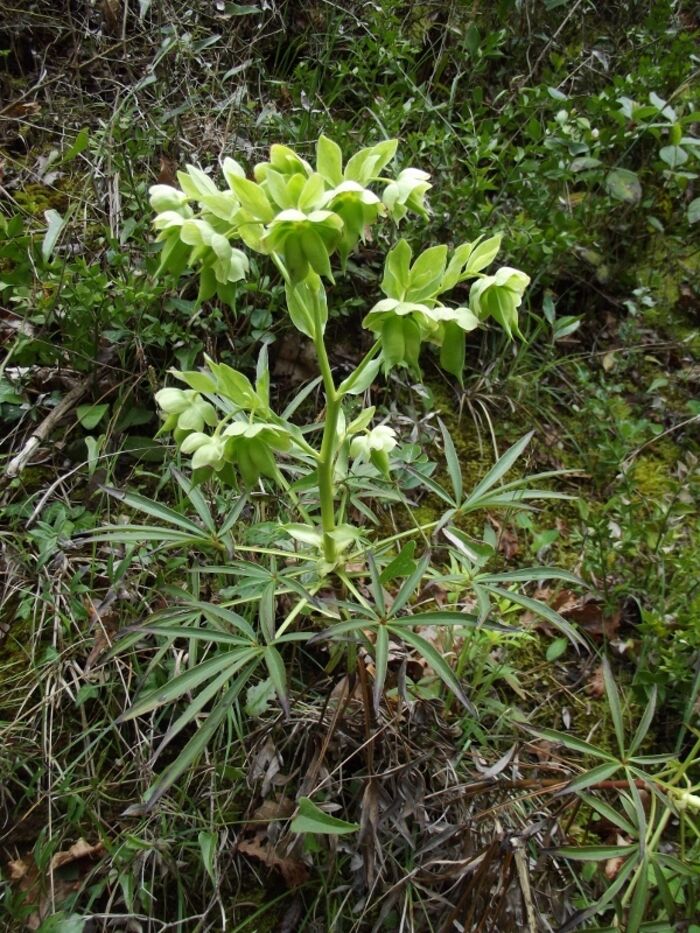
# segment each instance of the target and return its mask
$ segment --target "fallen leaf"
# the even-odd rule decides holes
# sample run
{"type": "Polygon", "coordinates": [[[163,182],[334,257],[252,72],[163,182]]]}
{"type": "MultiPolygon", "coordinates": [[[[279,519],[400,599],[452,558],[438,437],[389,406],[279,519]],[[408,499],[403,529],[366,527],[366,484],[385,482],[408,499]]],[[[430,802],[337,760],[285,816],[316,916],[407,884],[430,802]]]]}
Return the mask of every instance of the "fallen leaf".
{"type": "Polygon", "coordinates": [[[100,842],[94,845],[87,843],[85,839],[81,838],[67,850],[56,853],[53,857],[50,864],[50,870],[55,871],[61,867],[82,859],[94,859],[100,857],[104,852],[104,845],[100,842]]]}
{"type": "Polygon", "coordinates": [[[254,839],[240,841],[237,847],[237,851],[247,856],[258,860],[281,874],[289,888],[295,888],[306,882],[309,877],[309,869],[302,861],[293,858],[280,856],[270,844],[262,842],[262,837],[259,833],[254,839]]]}
{"type": "Polygon", "coordinates": [[[587,684],[585,688],[586,692],[591,696],[598,699],[605,695],[604,670],[603,664],[596,668],[587,684]]]}
{"type": "MultiPolygon", "coordinates": [[[[625,861],[625,857],[621,856],[617,856],[608,859],[605,864],[604,873],[608,880],[612,880],[616,877],[625,861]]],[[[621,846],[626,846],[630,844],[631,840],[618,834],[616,840],[615,844],[621,846]]]]}

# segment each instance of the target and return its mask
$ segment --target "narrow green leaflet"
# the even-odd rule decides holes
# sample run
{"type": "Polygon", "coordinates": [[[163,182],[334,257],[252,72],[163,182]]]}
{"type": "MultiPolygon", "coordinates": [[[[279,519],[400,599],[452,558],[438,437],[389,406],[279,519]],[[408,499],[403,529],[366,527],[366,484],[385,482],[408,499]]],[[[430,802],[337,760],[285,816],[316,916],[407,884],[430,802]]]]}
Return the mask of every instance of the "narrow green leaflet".
{"type": "Polygon", "coordinates": [[[489,490],[508,472],[525,450],[533,436],[534,432],[530,432],[513,445],[496,463],[465,500],[462,507],[480,498],[489,490]]]}
{"type": "Polygon", "coordinates": [[[440,418],[438,421],[442,435],[448,472],[454,493],[455,502],[461,502],[463,493],[463,481],[461,468],[458,455],[451,437],[446,427],[440,418]]]}
{"type": "Polygon", "coordinates": [[[475,708],[464,692],[456,676],[446,661],[434,646],[421,636],[407,628],[395,628],[393,624],[387,627],[401,639],[413,647],[427,662],[448,688],[472,715],[476,715],[475,708]]]}
{"type": "Polygon", "coordinates": [[[375,674],[373,694],[374,709],[378,712],[383,692],[388,663],[389,641],[389,628],[385,625],[378,625],[375,644],[375,674]]]}

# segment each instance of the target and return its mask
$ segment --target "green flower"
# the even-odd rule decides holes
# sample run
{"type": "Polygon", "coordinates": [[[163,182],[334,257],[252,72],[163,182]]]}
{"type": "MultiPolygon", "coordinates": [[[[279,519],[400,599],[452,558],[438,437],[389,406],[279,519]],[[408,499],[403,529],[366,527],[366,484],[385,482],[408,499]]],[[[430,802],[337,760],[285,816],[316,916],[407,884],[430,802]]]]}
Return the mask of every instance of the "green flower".
{"type": "Polygon", "coordinates": [[[470,292],[470,308],[479,320],[483,321],[490,317],[499,322],[509,337],[519,333],[518,324],[518,308],[522,302],[524,292],[530,281],[530,277],[522,271],[509,267],[502,267],[493,275],[484,277],[473,283],[470,292]]]}
{"type": "Polygon", "coordinates": [[[407,168],[400,173],[396,180],[392,182],[385,188],[382,199],[394,219],[398,222],[411,210],[427,218],[427,211],[424,205],[425,194],[432,186],[428,181],[430,175],[422,170],[411,168],[407,168]]]}
{"type": "Polygon", "coordinates": [[[273,451],[287,451],[291,445],[291,438],[283,428],[259,423],[252,424],[244,421],[236,421],[223,431],[223,435],[226,439],[226,448],[227,456],[237,467],[245,483],[253,486],[262,474],[272,480],[277,478],[277,468],[273,451]]]}
{"type": "Polygon", "coordinates": [[[184,390],[172,387],[159,390],[154,397],[158,405],[165,414],[169,416],[164,427],[168,430],[192,431],[201,432],[205,424],[213,428],[219,421],[213,405],[203,399],[199,393],[193,390],[184,390]]]}
{"type": "Polygon", "coordinates": [[[160,184],[149,187],[149,203],[155,212],[160,213],[171,210],[176,211],[186,205],[188,198],[182,191],[169,185],[160,184]]]}
{"type": "Polygon", "coordinates": [[[363,460],[369,459],[376,468],[384,475],[388,477],[390,469],[389,453],[397,446],[396,433],[392,428],[386,425],[379,425],[362,435],[356,436],[352,441],[350,447],[350,457],[363,460]]]}
{"type": "Polygon", "coordinates": [[[293,282],[303,281],[311,268],[320,276],[324,276],[333,281],[329,258],[339,244],[343,231],[343,220],[338,216],[329,210],[315,210],[308,214],[298,209],[289,209],[280,212],[269,225],[262,241],[264,248],[268,251],[278,253],[282,258],[293,282]]]}
{"type": "Polygon", "coordinates": [[[184,439],[181,445],[181,451],[186,454],[192,454],[192,466],[193,470],[211,466],[215,471],[220,471],[226,463],[226,442],[219,436],[210,436],[200,432],[194,432],[184,439]]]}

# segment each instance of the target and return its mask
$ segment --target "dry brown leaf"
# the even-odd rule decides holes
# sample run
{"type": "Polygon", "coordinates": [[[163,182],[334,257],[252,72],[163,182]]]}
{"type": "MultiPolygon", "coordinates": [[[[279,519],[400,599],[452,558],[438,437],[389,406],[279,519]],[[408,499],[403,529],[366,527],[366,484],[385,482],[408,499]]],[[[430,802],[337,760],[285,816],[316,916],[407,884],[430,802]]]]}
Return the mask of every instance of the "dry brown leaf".
{"type": "MultiPolygon", "coordinates": [[[[608,880],[613,880],[617,875],[624,864],[625,858],[621,856],[617,856],[607,860],[604,869],[604,874],[608,880]]],[[[621,846],[626,846],[630,844],[630,840],[629,839],[618,834],[616,840],[615,844],[621,846]]]]}
{"type": "Polygon", "coordinates": [[[253,820],[259,822],[269,822],[277,820],[289,818],[294,812],[296,808],[295,802],[290,798],[283,795],[279,800],[269,799],[265,800],[255,811],[253,815],[253,820]]]}
{"type": "Polygon", "coordinates": [[[605,694],[604,669],[602,664],[596,668],[587,684],[585,688],[586,692],[591,696],[598,699],[604,696],[605,694]]]}
{"type": "Polygon", "coordinates": [[[280,856],[270,844],[262,842],[262,836],[258,834],[254,839],[240,841],[237,847],[238,852],[260,861],[267,866],[276,870],[281,874],[289,888],[295,888],[306,882],[309,877],[308,867],[298,859],[280,856]]]}
{"type": "Polygon", "coordinates": [[[52,872],[63,866],[82,859],[92,859],[99,858],[104,852],[104,845],[100,842],[94,845],[90,845],[85,839],[81,838],[67,850],[56,853],[51,860],[50,867],[52,872]]]}

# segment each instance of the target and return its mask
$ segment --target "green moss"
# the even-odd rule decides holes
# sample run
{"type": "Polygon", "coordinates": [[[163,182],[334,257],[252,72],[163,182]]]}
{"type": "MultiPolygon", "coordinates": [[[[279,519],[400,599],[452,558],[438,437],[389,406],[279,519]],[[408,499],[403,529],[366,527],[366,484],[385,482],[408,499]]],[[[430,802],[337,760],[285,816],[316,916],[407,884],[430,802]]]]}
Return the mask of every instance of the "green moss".
{"type": "Polygon", "coordinates": [[[669,463],[664,459],[651,455],[648,456],[639,456],[632,465],[629,475],[637,490],[642,496],[650,498],[658,498],[673,491],[676,482],[669,474],[669,463]]]}

